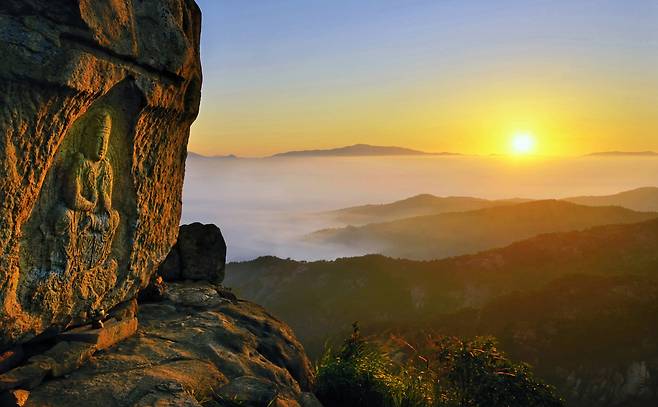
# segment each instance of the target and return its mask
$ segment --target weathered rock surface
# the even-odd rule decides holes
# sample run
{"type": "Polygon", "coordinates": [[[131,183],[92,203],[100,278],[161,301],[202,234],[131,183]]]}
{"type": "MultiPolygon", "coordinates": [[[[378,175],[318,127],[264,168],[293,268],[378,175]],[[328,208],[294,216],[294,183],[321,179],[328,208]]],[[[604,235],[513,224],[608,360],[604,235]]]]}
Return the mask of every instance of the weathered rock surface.
{"type": "Polygon", "coordinates": [[[159,269],[158,273],[165,281],[200,280],[221,283],[224,278],[226,255],[226,244],[219,228],[213,224],[202,224],[197,222],[187,225],[182,225],[179,231],[178,240],[159,269]]]}
{"type": "Polygon", "coordinates": [[[244,301],[234,302],[221,298],[216,285],[205,282],[170,283],[165,301],[140,305],[140,327],[137,335],[104,352],[96,353],[88,364],[67,376],[49,380],[31,390],[26,406],[69,406],[78,405],[99,406],[197,406],[201,405],[224,406],[271,406],[316,407],[320,405],[310,391],[313,381],[313,371],[303,349],[288,326],[271,316],[261,307],[244,301]]]}
{"type": "Polygon", "coordinates": [[[198,111],[201,82],[199,53],[200,11],[193,0],[1,0],[0,11],[0,201],[0,354],[14,344],[29,340],[47,329],[52,333],[64,327],[94,320],[120,303],[133,297],[149,280],[176,240],[181,209],[181,196],[188,130],[198,111]]]}
{"type": "MultiPolygon", "coordinates": [[[[23,353],[17,361],[16,366],[8,369],[0,370],[0,400],[15,397],[22,390],[30,390],[38,386],[48,377],[61,377],[81,367],[98,351],[109,348],[135,333],[137,328],[137,321],[134,315],[119,320],[113,319],[108,321],[108,325],[102,328],[94,329],[89,326],[77,328],[59,336],[59,338],[50,338],[44,343],[33,343],[28,346],[28,354],[23,353]]],[[[0,407],[9,403],[0,401],[0,407]]]]}

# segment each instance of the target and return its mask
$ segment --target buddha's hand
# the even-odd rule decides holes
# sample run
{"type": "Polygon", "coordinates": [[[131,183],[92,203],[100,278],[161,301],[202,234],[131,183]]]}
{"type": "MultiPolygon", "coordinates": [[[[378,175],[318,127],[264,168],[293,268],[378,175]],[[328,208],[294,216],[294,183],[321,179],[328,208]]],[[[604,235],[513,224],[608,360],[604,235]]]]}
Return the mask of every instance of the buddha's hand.
{"type": "Polygon", "coordinates": [[[97,231],[101,231],[105,230],[108,223],[109,218],[106,214],[101,212],[102,213],[98,213],[91,216],[91,228],[97,231]]]}

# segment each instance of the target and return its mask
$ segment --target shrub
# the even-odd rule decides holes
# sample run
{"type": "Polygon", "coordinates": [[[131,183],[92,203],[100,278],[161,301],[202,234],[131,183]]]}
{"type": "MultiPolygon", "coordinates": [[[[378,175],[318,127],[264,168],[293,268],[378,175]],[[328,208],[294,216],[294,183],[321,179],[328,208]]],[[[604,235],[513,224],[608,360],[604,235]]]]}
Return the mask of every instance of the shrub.
{"type": "Polygon", "coordinates": [[[555,395],[554,388],[535,378],[527,364],[513,362],[497,349],[494,338],[476,338],[470,342],[447,336],[436,342],[436,359],[442,371],[436,376],[441,389],[455,405],[462,407],[512,407],[516,406],[533,407],[559,407],[564,405],[563,401],[555,395]]]}
{"type": "Polygon", "coordinates": [[[336,352],[328,347],[317,365],[317,396],[326,407],[551,407],[564,406],[563,401],[555,395],[554,389],[534,377],[528,365],[511,361],[497,349],[494,338],[477,338],[465,341],[454,337],[443,337],[433,343],[428,351],[432,355],[428,358],[418,355],[414,348],[414,353],[401,363],[394,363],[382,347],[361,337],[356,323],[352,334],[336,352]]]}
{"type": "Polygon", "coordinates": [[[340,349],[336,353],[329,347],[320,360],[317,369],[317,382],[316,393],[318,398],[326,407],[337,406],[351,407],[368,406],[388,406],[392,398],[392,394],[401,392],[402,386],[399,378],[391,373],[392,369],[392,363],[385,353],[375,345],[367,342],[360,336],[358,327],[355,323],[352,335],[345,341],[340,349]]]}

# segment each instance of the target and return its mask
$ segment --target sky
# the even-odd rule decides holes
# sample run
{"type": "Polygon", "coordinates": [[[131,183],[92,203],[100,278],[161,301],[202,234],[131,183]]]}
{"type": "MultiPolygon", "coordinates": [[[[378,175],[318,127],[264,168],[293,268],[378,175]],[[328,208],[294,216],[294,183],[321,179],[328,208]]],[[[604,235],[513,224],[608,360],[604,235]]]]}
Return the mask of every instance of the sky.
{"type": "Polygon", "coordinates": [[[204,77],[200,115],[192,128],[188,150],[207,155],[263,156],[289,150],[328,148],[354,144],[395,145],[435,152],[447,151],[468,154],[502,154],[510,151],[514,134],[530,134],[535,142],[535,154],[562,156],[612,150],[637,151],[658,150],[658,1],[648,0],[406,0],[196,0],[203,12],[201,50],[204,77]]]}

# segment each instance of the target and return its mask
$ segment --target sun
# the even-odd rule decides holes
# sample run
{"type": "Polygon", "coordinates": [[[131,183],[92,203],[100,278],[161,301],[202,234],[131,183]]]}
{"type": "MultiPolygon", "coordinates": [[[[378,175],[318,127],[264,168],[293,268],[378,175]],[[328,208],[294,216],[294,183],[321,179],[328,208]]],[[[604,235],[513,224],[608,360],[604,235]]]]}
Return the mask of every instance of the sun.
{"type": "Polygon", "coordinates": [[[524,155],[529,154],[535,151],[536,146],[536,142],[535,138],[533,134],[528,132],[518,132],[512,135],[511,142],[511,149],[514,154],[519,155],[524,155]]]}

